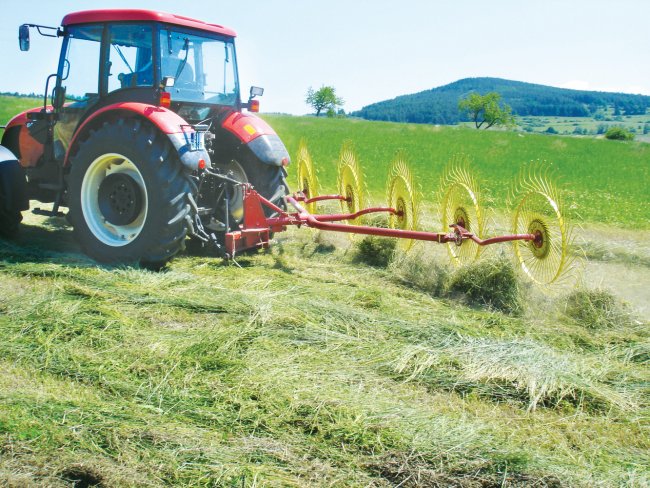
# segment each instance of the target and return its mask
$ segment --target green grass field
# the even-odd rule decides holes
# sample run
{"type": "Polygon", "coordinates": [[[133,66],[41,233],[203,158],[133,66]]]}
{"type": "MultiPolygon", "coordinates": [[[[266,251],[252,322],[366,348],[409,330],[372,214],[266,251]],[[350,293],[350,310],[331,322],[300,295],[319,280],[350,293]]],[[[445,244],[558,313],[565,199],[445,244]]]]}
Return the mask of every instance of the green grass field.
{"type": "Polygon", "coordinates": [[[550,126],[560,134],[576,134],[576,128],[590,136],[597,135],[599,128],[602,130],[613,126],[622,127],[635,132],[635,137],[646,142],[650,136],[647,132],[650,128],[650,114],[642,115],[633,115],[613,116],[611,113],[599,120],[589,117],[561,117],[539,116],[521,117],[517,119],[519,128],[530,131],[539,132],[545,132],[550,126]]]}
{"type": "Polygon", "coordinates": [[[556,171],[566,204],[574,220],[587,223],[596,222],[646,229],[650,229],[650,144],[639,142],[620,142],[601,139],[552,136],[501,131],[482,131],[466,128],[333,119],[317,119],[309,117],[266,116],[268,120],[285,141],[292,155],[296,154],[300,138],[305,139],[318,169],[320,184],[329,192],[336,186],[336,163],[342,142],[349,139],[353,141],[366,176],[370,193],[380,202],[384,197],[387,170],[394,155],[399,149],[404,149],[409,157],[412,169],[421,185],[425,202],[434,207],[439,201],[438,181],[448,160],[456,153],[466,153],[473,161],[473,167],[485,193],[487,203],[497,209],[505,208],[512,183],[522,166],[532,160],[547,160],[556,171]]]}
{"type": "MultiPolygon", "coordinates": [[[[0,95],[0,125],[5,125],[11,118],[25,110],[43,105],[43,99],[39,98],[19,97],[0,95]]],[[[0,137],[3,131],[0,130],[0,137]]]]}
{"type": "MultiPolygon", "coordinates": [[[[63,220],[30,216],[19,242],[0,242],[0,484],[7,486],[75,486],[397,486],[517,487],[612,486],[642,487],[650,481],[647,418],[650,407],[647,370],[650,339],[647,326],[623,313],[602,322],[567,311],[567,299],[526,295],[524,310],[515,315],[465,304],[456,293],[441,295],[437,287],[450,270],[424,255],[393,263],[389,269],[367,267],[330,237],[297,230],[283,236],[271,253],[239,258],[241,268],[214,258],[180,256],[161,274],[133,268],[100,267],[82,256],[63,220]]],[[[508,272],[486,281],[516,291],[517,279],[508,272]]]]}
{"type": "MultiPolygon", "coordinates": [[[[419,247],[409,256],[396,256],[386,268],[364,264],[382,247],[351,245],[347,237],[295,229],[279,235],[270,252],[238,257],[239,266],[211,257],[181,254],[159,273],[132,267],[100,266],[82,255],[65,220],[26,214],[21,236],[15,241],[0,240],[0,486],[69,486],[382,487],[646,487],[650,485],[650,375],[650,328],[618,299],[606,291],[585,289],[541,291],[524,282],[498,249],[473,267],[451,270],[441,248],[419,247]]],[[[475,169],[490,187],[490,205],[499,211],[506,204],[503,194],[521,163],[541,156],[553,161],[568,191],[567,204],[590,221],[647,228],[648,145],[643,144],[341,120],[267,116],[294,155],[300,138],[307,138],[326,190],[334,190],[336,158],[343,139],[355,141],[374,198],[382,199],[385,171],[395,150],[406,149],[432,209],[438,197],[433,192],[446,159],[460,150],[475,156],[475,169]],[[621,171],[606,171],[613,160],[621,171]],[[590,195],[603,189],[608,199],[590,195]]],[[[645,267],[631,248],[612,258],[645,267]]]]}

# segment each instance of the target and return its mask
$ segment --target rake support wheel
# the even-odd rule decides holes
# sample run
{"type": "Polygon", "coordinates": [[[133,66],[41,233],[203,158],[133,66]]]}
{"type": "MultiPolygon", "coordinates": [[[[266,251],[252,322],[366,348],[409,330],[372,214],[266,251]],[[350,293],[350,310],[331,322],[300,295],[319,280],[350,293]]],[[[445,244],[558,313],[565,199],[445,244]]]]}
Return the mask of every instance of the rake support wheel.
{"type": "MultiPolygon", "coordinates": [[[[481,206],[479,189],[476,182],[467,169],[468,161],[467,156],[461,155],[453,157],[441,180],[441,192],[443,196],[441,207],[441,221],[445,232],[452,231],[451,225],[457,225],[483,239],[485,229],[484,216],[481,206]]],[[[460,266],[471,263],[478,258],[481,252],[481,246],[468,239],[457,242],[448,242],[447,247],[451,260],[455,265],[460,266]]]]}
{"type": "Polygon", "coordinates": [[[532,234],[536,236],[533,241],[513,241],[515,256],[524,273],[535,283],[543,285],[551,284],[561,278],[570,267],[568,248],[570,241],[570,230],[563,214],[559,193],[548,177],[546,172],[537,164],[527,173],[522,173],[516,183],[513,194],[513,201],[517,202],[514,211],[512,232],[532,234]]]}
{"type": "MultiPolygon", "coordinates": [[[[393,229],[408,230],[417,230],[418,222],[418,213],[419,203],[418,194],[414,184],[412,174],[407,164],[403,153],[398,153],[392,164],[390,169],[387,190],[387,198],[388,206],[396,210],[398,213],[389,215],[389,227],[393,229]]],[[[414,245],[414,240],[410,239],[398,239],[398,246],[404,251],[408,251],[414,245]]]]}
{"type": "MultiPolygon", "coordinates": [[[[347,199],[341,201],[342,212],[351,214],[355,213],[364,208],[365,201],[363,187],[363,179],[361,170],[355,153],[350,143],[345,143],[341,150],[338,167],[338,193],[347,199]]],[[[362,216],[346,221],[351,224],[360,224],[362,221],[362,216]]],[[[351,238],[354,235],[350,234],[351,238]]]]}
{"type": "MultiPolygon", "coordinates": [[[[312,198],[318,195],[318,183],[315,170],[312,159],[304,141],[301,141],[299,147],[298,153],[297,170],[298,189],[303,192],[306,198],[312,198]]],[[[312,214],[316,212],[316,202],[315,202],[305,204],[305,209],[312,214]]]]}

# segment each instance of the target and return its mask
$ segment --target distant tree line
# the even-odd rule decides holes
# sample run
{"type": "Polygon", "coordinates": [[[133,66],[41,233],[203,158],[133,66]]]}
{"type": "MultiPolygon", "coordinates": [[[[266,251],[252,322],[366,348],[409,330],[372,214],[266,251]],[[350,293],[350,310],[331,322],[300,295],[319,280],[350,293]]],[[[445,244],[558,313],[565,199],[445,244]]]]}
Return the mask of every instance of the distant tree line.
{"type": "Polygon", "coordinates": [[[37,94],[32,92],[28,94],[21,93],[15,92],[0,92],[0,95],[6,96],[10,96],[22,98],[43,98],[43,94],[37,94]]]}
{"type": "Polygon", "coordinates": [[[650,107],[650,96],[564,89],[541,85],[494,78],[468,78],[443,86],[414,94],[401,96],[364,107],[351,115],[373,120],[451,125],[472,120],[468,112],[459,110],[458,104],[460,100],[465,99],[472,93],[483,94],[496,91],[512,109],[513,114],[519,116],[542,116],[593,117],[604,109],[613,107],[616,115],[644,115],[650,107]]]}

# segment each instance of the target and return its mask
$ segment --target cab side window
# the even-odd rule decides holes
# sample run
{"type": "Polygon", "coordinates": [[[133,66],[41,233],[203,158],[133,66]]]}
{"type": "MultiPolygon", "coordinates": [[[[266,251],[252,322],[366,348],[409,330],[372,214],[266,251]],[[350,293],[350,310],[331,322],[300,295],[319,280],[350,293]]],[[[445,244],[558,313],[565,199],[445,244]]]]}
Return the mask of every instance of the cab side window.
{"type": "Polygon", "coordinates": [[[129,24],[119,25],[109,26],[108,82],[108,91],[110,92],[121,89],[142,86],[152,86],[154,80],[152,40],[152,27],[148,25],[129,24]]]}
{"type": "Polygon", "coordinates": [[[64,62],[62,84],[66,89],[67,97],[77,101],[87,100],[98,95],[98,76],[103,26],[99,25],[71,26],[68,33],[69,41],[64,62]]]}

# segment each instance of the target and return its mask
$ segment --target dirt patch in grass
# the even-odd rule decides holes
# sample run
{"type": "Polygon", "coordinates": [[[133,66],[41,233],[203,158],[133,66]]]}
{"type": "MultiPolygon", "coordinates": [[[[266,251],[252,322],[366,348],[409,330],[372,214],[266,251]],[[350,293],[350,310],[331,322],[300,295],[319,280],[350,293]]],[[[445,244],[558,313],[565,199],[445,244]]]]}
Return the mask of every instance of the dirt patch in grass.
{"type": "Polygon", "coordinates": [[[66,481],[71,482],[74,488],[82,488],[101,487],[105,486],[102,475],[93,468],[85,466],[82,464],[77,464],[64,469],[60,474],[60,477],[66,481]]]}
{"type": "Polygon", "coordinates": [[[389,453],[365,465],[366,469],[389,482],[391,486],[414,488],[427,487],[444,488],[492,488],[513,487],[560,488],[564,486],[556,476],[537,476],[514,470],[509,470],[507,463],[497,463],[486,460],[467,461],[460,466],[445,466],[445,463],[430,463],[421,457],[403,453],[389,453]]]}

